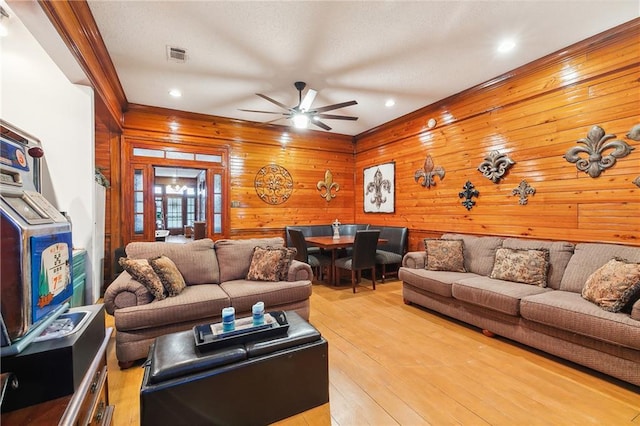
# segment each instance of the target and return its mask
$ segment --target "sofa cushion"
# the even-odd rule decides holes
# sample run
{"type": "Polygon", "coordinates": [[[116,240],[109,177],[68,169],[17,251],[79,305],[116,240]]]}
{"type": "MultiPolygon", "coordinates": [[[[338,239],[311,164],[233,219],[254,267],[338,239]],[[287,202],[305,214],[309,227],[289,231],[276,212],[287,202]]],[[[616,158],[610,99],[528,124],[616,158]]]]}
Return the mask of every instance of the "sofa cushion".
{"type": "Polygon", "coordinates": [[[628,314],[607,312],[596,305],[584,299],[578,293],[562,291],[554,291],[547,293],[525,297],[521,302],[521,316],[525,319],[561,329],[606,342],[625,346],[633,349],[640,350],[640,321],[632,320],[628,314]]]}
{"type": "Polygon", "coordinates": [[[514,282],[494,279],[482,276],[476,276],[478,277],[466,278],[452,284],[452,296],[456,299],[514,316],[518,316],[520,311],[520,301],[523,297],[552,291],[551,289],[530,285],[524,285],[514,282]]]}
{"type": "Polygon", "coordinates": [[[411,286],[437,294],[446,297],[452,297],[452,283],[466,278],[479,276],[472,273],[467,273],[444,271],[432,271],[424,269],[416,269],[405,267],[399,269],[398,278],[411,286]]]}
{"type": "Polygon", "coordinates": [[[266,311],[276,308],[281,305],[289,304],[306,300],[311,296],[312,290],[312,286],[311,282],[307,280],[301,281],[280,281],[276,282],[252,281],[242,279],[223,282],[221,287],[231,300],[231,305],[236,308],[236,313],[251,312],[253,304],[259,301],[264,302],[266,311]]]}
{"type": "Polygon", "coordinates": [[[447,233],[442,236],[442,239],[454,239],[463,240],[464,244],[464,264],[466,271],[475,273],[481,275],[488,276],[491,272],[493,267],[495,256],[495,250],[502,245],[503,238],[487,236],[477,236],[462,234],[447,233]]]}
{"type": "Polygon", "coordinates": [[[424,244],[426,252],[426,269],[431,270],[439,271],[466,272],[464,265],[463,240],[424,239],[424,244]]]}
{"type": "Polygon", "coordinates": [[[278,281],[286,281],[291,263],[296,253],[296,248],[276,247],[265,247],[257,246],[254,249],[250,266],[246,278],[247,280],[278,281]]]}
{"type": "Polygon", "coordinates": [[[182,244],[159,242],[133,242],[128,244],[125,250],[128,257],[138,259],[142,258],[147,259],[165,255],[173,261],[188,285],[208,283],[219,283],[219,269],[216,254],[213,249],[214,245],[211,239],[206,238],[182,244]]]}
{"type": "Polygon", "coordinates": [[[627,306],[631,307],[640,295],[640,263],[631,263],[618,259],[612,259],[597,270],[588,278],[582,291],[582,297],[608,311],[613,312],[619,312],[627,306]]]}
{"type": "Polygon", "coordinates": [[[630,262],[640,262],[640,247],[635,247],[612,244],[594,243],[579,243],[576,244],[574,253],[569,262],[561,281],[560,290],[581,293],[583,287],[589,276],[598,269],[614,257],[624,259],[630,262]]]}
{"type": "Polygon", "coordinates": [[[571,243],[562,241],[549,241],[533,240],[518,238],[507,238],[502,242],[502,247],[516,249],[544,249],[549,251],[549,269],[547,275],[547,286],[553,289],[559,289],[563,274],[570,259],[574,252],[575,245],[571,243]]]}
{"type": "Polygon", "coordinates": [[[177,324],[221,315],[222,308],[232,306],[229,297],[217,284],[203,284],[194,286],[188,286],[177,296],[154,302],[149,304],[119,309],[115,311],[115,321],[116,329],[130,331],[140,329],[154,328],[166,325],[177,324]]]}
{"type": "Polygon", "coordinates": [[[168,296],[172,297],[178,295],[186,286],[184,279],[173,261],[165,255],[149,259],[149,263],[161,281],[163,286],[167,292],[168,296]]]}
{"type": "Polygon", "coordinates": [[[267,246],[282,247],[285,240],[281,237],[274,238],[242,239],[223,239],[215,242],[215,251],[218,261],[220,269],[220,282],[224,282],[232,280],[246,279],[253,255],[254,248],[257,246],[267,246]]]}
{"type": "Polygon", "coordinates": [[[489,278],[535,285],[542,287],[547,287],[547,273],[549,266],[548,260],[549,254],[548,250],[520,250],[504,248],[497,248],[494,266],[489,278]]]}
{"type": "Polygon", "coordinates": [[[133,277],[137,281],[144,285],[147,289],[154,297],[155,300],[162,300],[167,296],[164,294],[165,290],[161,281],[149,263],[147,259],[136,259],[120,258],[119,263],[129,275],[133,277]]]}

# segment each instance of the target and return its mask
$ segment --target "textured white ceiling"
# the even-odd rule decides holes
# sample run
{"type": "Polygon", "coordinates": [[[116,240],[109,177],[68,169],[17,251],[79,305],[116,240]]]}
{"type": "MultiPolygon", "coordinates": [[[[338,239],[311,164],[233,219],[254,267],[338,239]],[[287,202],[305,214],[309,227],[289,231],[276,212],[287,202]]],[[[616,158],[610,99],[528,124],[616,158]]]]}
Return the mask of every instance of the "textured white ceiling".
{"type": "MultiPolygon", "coordinates": [[[[358,116],[358,121],[325,120],[335,133],[355,135],[471,87],[560,49],[639,16],[639,0],[505,1],[296,1],[88,1],[110,54],[129,102],[260,122],[272,120],[274,115],[241,112],[238,108],[279,112],[279,108],[254,94],[261,93],[293,107],[299,102],[293,83],[300,79],[319,92],[313,104],[317,107],[356,99],[358,104],[331,113],[358,116]],[[167,61],[166,50],[168,45],[187,49],[186,64],[167,61]],[[507,54],[498,54],[495,47],[505,36],[517,41],[517,49],[507,54]],[[167,93],[174,87],[184,92],[180,99],[171,98],[167,93]],[[388,109],[384,104],[389,97],[395,99],[397,105],[388,109]]],[[[290,125],[286,119],[276,124],[290,125]]]]}

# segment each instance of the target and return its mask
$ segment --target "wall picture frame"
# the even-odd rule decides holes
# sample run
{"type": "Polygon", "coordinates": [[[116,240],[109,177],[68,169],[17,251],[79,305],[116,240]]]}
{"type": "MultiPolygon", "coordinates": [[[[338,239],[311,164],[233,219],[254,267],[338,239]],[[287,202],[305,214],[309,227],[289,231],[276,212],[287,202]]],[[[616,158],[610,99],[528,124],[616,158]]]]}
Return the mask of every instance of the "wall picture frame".
{"type": "Polygon", "coordinates": [[[388,163],[372,166],[364,169],[364,213],[395,213],[395,162],[388,163]]]}

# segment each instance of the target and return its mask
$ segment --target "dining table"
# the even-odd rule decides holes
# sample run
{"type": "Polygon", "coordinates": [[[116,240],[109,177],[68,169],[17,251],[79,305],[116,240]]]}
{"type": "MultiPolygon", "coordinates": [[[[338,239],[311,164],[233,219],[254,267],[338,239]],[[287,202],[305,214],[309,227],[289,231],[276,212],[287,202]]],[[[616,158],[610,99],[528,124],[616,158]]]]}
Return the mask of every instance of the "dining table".
{"type": "MultiPolygon", "coordinates": [[[[342,236],[335,238],[332,236],[316,236],[304,237],[308,245],[318,247],[322,249],[331,251],[330,284],[337,285],[335,266],[335,262],[338,249],[352,247],[355,240],[355,235],[350,236],[342,236]]],[[[378,244],[384,244],[389,240],[378,238],[378,244]]]]}

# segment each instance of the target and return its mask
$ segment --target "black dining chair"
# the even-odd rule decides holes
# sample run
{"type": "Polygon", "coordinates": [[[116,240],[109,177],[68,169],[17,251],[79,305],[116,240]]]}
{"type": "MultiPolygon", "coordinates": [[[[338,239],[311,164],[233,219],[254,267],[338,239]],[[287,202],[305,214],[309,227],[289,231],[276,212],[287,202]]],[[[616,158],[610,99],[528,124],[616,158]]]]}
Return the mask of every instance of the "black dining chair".
{"type": "Polygon", "coordinates": [[[381,266],[381,281],[385,284],[385,279],[389,276],[397,276],[399,267],[402,263],[403,257],[407,250],[407,239],[408,229],[405,227],[380,227],[380,238],[388,241],[378,246],[376,252],[376,264],[381,266]]]}
{"type": "Polygon", "coordinates": [[[337,282],[339,285],[340,279],[340,270],[347,270],[351,271],[351,281],[354,294],[356,291],[356,282],[360,282],[363,268],[371,270],[371,278],[374,291],[376,286],[375,277],[375,263],[376,250],[380,232],[379,230],[361,230],[356,232],[353,247],[352,256],[336,259],[335,264],[335,272],[337,275],[337,282]]]}
{"type": "Polygon", "coordinates": [[[289,228],[288,231],[291,241],[297,252],[295,259],[310,265],[313,270],[315,270],[319,280],[323,280],[323,268],[331,268],[331,258],[320,253],[310,254],[308,252],[307,246],[304,235],[300,229],[289,228]]]}

